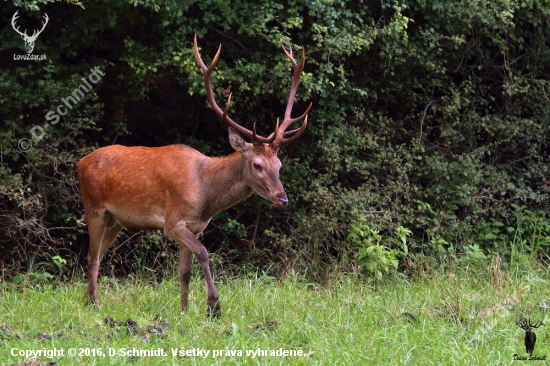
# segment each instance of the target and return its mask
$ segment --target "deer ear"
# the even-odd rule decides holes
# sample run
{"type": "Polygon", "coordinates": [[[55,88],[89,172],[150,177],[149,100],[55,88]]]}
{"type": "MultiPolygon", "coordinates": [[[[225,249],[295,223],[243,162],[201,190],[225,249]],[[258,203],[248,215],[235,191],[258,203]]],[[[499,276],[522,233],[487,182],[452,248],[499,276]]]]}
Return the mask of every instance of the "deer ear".
{"type": "Polygon", "coordinates": [[[229,136],[229,141],[232,147],[237,151],[242,151],[246,149],[247,149],[247,143],[244,139],[236,130],[231,127],[228,128],[229,136]]]}

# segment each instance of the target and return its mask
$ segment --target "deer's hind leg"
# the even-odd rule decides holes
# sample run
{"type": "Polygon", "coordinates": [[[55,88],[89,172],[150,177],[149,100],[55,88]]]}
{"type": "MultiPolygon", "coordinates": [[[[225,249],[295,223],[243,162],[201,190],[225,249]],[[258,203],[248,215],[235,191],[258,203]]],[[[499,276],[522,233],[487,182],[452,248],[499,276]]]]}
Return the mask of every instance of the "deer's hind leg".
{"type": "Polygon", "coordinates": [[[104,254],[114,241],[123,227],[116,221],[111,213],[105,209],[101,210],[95,210],[91,212],[86,211],[86,217],[90,240],[87,258],[88,268],[89,283],[87,295],[90,303],[98,306],[97,285],[97,281],[100,262],[104,254]]]}

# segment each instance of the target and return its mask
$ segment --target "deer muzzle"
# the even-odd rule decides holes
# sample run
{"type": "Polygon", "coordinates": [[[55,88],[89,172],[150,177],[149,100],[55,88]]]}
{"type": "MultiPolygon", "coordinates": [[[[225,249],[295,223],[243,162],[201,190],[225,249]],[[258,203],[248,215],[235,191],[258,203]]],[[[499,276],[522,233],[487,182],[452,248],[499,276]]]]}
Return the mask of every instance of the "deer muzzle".
{"type": "Polygon", "coordinates": [[[279,206],[287,206],[288,204],[288,199],[286,193],[283,192],[278,194],[277,193],[276,197],[278,201],[279,206]]]}

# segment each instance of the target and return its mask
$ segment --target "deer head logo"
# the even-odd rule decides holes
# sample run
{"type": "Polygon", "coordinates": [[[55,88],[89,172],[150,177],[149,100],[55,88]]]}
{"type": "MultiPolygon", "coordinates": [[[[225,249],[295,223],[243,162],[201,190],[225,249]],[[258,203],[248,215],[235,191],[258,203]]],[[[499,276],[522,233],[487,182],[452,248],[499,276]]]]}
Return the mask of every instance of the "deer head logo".
{"type": "Polygon", "coordinates": [[[526,332],[524,340],[527,354],[528,352],[531,356],[533,354],[536,341],[536,333],[531,330],[539,327],[545,324],[541,321],[532,321],[528,318],[520,317],[515,323],[526,332]]]}
{"type": "Polygon", "coordinates": [[[40,33],[43,31],[47,24],[49,19],[46,13],[44,13],[44,17],[45,21],[40,31],[35,30],[31,36],[27,35],[26,30],[23,32],[19,31],[19,27],[16,25],[16,21],[19,16],[17,10],[12,19],[11,23],[13,28],[16,32],[20,34],[25,43],[25,46],[27,53],[32,53],[33,51],[36,40],[40,33]]]}

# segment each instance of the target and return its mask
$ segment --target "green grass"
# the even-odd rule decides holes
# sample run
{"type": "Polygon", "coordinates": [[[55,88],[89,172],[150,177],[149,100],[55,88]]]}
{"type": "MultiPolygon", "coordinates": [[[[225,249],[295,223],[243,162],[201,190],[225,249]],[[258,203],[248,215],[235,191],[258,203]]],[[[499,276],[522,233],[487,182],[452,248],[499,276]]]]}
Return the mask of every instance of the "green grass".
{"type": "MultiPolygon", "coordinates": [[[[222,318],[213,320],[206,318],[206,287],[200,278],[194,278],[191,284],[190,308],[187,313],[179,314],[179,282],[175,279],[158,283],[144,280],[102,281],[99,286],[100,304],[99,309],[83,305],[86,284],[80,281],[64,284],[20,285],[0,284],[0,362],[6,365],[20,364],[33,358],[11,355],[13,347],[19,350],[64,349],[65,356],[52,359],[38,357],[39,365],[58,360],[60,365],[177,365],[182,364],[205,365],[502,365],[514,363],[547,364],[543,361],[513,361],[513,355],[526,356],[523,340],[524,332],[514,323],[518,315],[544,320],[548,316],[539,306],[550,303],[550,289],[547,273],[542,270],[503,273],[486,269],[482,275],[478,271],[446,270],[433,271],[413,279],[395,278],[374,286],[348,275],[342,275],[327,285],[311,284],[291,276],[279,281],[266,276],[253,278],[226,280],[218,285],[222,308],[222,318]],[[108,356],[109,349],[124,349],[146,350],[165,349],[166,357],[142,356],[108,356]],[[288,357],[274,356],[252,357],[246,355],[246,350],[301,350],[302,356],[288,357]],[[136,334],[129,332],[126,326],[109,326],[103,321],[107,315],[122,323],[130,318],[140,324],[136,334]],[[183,350],[200,349],[210,351],[208,357],[172,357],[171,348],[183,350]],[[82,352],[100,349],[106,356],[66,356],[70,347],[82,352]],[[226,350],[235,352],[242,351],[243,355],[223,355],[226,350]],[[223,350],[222,355],[213,358],[214,350],[223,350]]],[[[545,326],[537,329],[536,356],[550,356],[549,336],[545,326]]]]}

